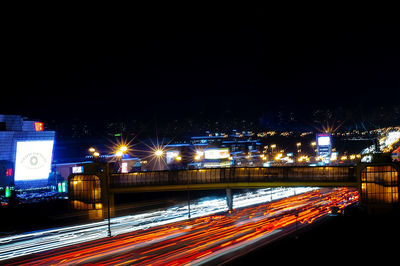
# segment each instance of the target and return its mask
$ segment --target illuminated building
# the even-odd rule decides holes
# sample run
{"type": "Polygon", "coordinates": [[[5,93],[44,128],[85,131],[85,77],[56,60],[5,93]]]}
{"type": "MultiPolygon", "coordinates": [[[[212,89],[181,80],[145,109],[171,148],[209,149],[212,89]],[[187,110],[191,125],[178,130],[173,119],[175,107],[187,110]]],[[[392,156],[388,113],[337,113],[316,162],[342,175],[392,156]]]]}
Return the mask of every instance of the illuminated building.
{"type": "Polygon", "coordinates": [[[257,139],[253,139],[249,136],[245,136],[241,137],[237,135],[231,135],[229,136],[225,134],[221,134],[214,136],[197,136],[191,137],[191,143],[196,146],[208,146],[221,147],[225,147],[229,148],[233,152],[237,151],[250,152],[259,151],[261,147],[261,142],[257,139]]]}
{"type": "Polygon", "coordinates": [[[1,160],[0,163],[0,195],[2,195],[5,193],[5,189],[8,187],[12,187],[13,185],[13,169],[12,162],[4,160],[1,160]]]}
{"type": "MultiPolygon", "coordinates": [[[[69,162],[53,164],[54,171],[59,177],[63,181],[67,181],[69,175],[74,174],[84,173],[85,165],[93,164],[92,156],[87,156],[85,161],[69,162]]],[[[121,163],[119,169],[114,169],[118,172],[125,173],[133,172],[141,170],[141,160],[138,158],[125,156],[121,159],[121,163]]],[[[111,163],[113,170],[115,167],[114,155],[100,155],[99,158],[102,161],[111,163]]]]}
{"type": "Polygon", "coordinates": [[[181,143],[177,144],[171,144],[165,145],[165,158],[166,168],[169,169],[183,169],[187,167],[189,163],[193,162],[193,158],[192,154],[194,150],[194,149],[193,145],[185,143],[181,143]]]}
{"type": "Polygon", "coordinates": [[[189,143],[170,144],[166,146],[166,163],[169,169],[184,168],[200,168],[229,167],[236,161],[238,165],[246,166],[247,165],[252,165],[253,161],[261,162],[260,153],[262,146],[259,140],[250,138],[254,134],[247,132],[248,134],[236,135],[238,134],[229,135],[222,133],[216,133],[215,135],[199,136],[195,136],[191,137],[189,143]],[[177,158],[181,158],[181,160],[176,160],[177,158]],[[249,161],[249,153],[251,158],[249,161]]]}
{"type": "Polygon", "coordinates": [[[203,167],[208,168],[231,167],[231,159],[230,155],[229,148],[209,148],[204,150],[204,158],[203,167]]]}
{"type": "Polygon", "coordinates": [[[200,136],[192,137],[191,141],[195,147],[203,149],[208,148],[228,148],[233,159],[234,160],[240,161],[242,166],[248,164],[244,164],[245,161],[248,162],[248,157],[249,155],[253,158],[259,159],[259,154],[262,149],[262,145],[259,139],[255,139],[251,138],[250,134],[245,136],[231,135],[222,134],[217,136],[200,136]]]}
{"type": "Polygon", "coordinates": [[[20,188],[37,187],[47,186],[52,160],[55,131],[45,131],[43,122],[28,120],[18,115],[0,115],[0,160],[2,167],[0,167],[4,173],[0,173],[0,185],[15,185],[20,188]]]}
{"type": "Polygon", "coordinates": [[[398,166],[394,165],[376,165],[366,166],[361,172],[361,185],[362,203],[371,205],[372,204],[388,204],[390,205],[399,202],[399,183],[398,179],[399,171],[398,166]]]}

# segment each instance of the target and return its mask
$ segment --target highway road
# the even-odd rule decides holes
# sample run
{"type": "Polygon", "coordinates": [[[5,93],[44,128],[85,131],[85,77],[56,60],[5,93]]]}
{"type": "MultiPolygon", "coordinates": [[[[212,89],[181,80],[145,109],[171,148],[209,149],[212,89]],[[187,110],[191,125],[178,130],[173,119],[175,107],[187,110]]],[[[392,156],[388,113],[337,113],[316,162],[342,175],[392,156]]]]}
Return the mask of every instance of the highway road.
{"type": "MultiPolygon", "coordinates": [[[[108,221],[105,221],[58,228],[54,228],[5,237],[0,238],[0,261],[21,256],[32,254],[53,249],[81,243],[107,237],[108,221]]],[[[139,214],[113,218],[111,220],[111,230],[113,236],[138,230],[141,230],[174,222],[188,220],[188,205],[182,204],[163,209],[139,214]]],[[[234,208],[240,208],[256,204],[268,202],[313,190],[317,188],[274,188],[260,189],[245,193],[234,195],[234,208]]],[[[200,217],[221,212],[225,212],[228,210],[225,198],[204,198],[192,202],[190,209],[192,218],[200,217]]]]}
{"type": "Polygon", "coordinates": [[[68,246],[10,260],[2,262],[11,265],[57,265],[76,265],[100,263],[106,265],[152,264],[157,265],[163,265],[202,264],[206,262],[224,262],[232,259],[260,245],[287,235],[297,229],[304,227],[329,215],[332,207],[337,206],[340,210],[358,201],[358,193],[355,189],[347,188],[311,190],[310,191],[271,202],[246,207],[227,212],[203,216],[151,227],[144,230],[138,230],[109,238],[103,238],[75,245],[68,246]]]}

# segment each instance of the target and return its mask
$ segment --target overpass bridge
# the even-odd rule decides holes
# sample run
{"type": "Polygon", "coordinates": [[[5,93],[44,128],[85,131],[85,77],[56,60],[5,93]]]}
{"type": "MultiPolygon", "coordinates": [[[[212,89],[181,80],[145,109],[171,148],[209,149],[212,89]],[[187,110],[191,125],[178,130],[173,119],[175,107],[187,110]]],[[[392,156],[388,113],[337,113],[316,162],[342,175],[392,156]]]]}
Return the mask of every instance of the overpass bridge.
{"type": "Polygon", "coordinates": [[[218,189],[226,189],[228,208],[232,208],[232,189],[279,187],[302,187],[306,186],[319,187],[355,187],[360,191],[361,201],[368,204],[391,205],[399,202],[399,179],[400,165],[396,163],[370,164],[360,164],[356,166],[322,166],[318,167],[302,166],[256,167],[212,168],[205,169],[149,171],[126,173],[112,173],[109,164],[95,163],[91,165],[85,165],[84,174],[72,174],[68,180],[70,206],[75,209],[84,209],[104,215],[105,206],[113,214],[114,206],[114,195],[122,193],[133,193],[171,191],[205,190],[218,189]]]}
{"type": "Polygon", "coordinates": [[[355,166],[335,166],[313,167],[302,166],[284,167],[249,167],[227,168],[216,168],[180,170],[149,171],[126,173],[112,173],[109,164],[94,164],[92,165],[85,165],[84,174],[74,174],[70,176],[68,181],[70,206],[75,209],[100,210],[104,210],[104,206],[110,206],[112,213],[114,208],[114,195],[122,193],[137,193],[148,192],[226,189],[228,207],[232,208],[232,196],[231,189],[253,188],[310,186],[317,187],[339,187],[346,186],[359,187],[355,166]]]}
{"type": "Polygon", "coordinates": [[[158,171],[138,172],[123,174],[111,174],[110,178],[109,189],[109,193],[128,193],[143,192],[164,191],[213,189],[236,188],[290,187],[301,186],[309,186],[330,187],[345,186],[358,187],[355,168],[354,166],[338,166],[316,167],[299,166],[297,167],[252,167],[218,168],[187,170],[174,170],[158,171]]]}

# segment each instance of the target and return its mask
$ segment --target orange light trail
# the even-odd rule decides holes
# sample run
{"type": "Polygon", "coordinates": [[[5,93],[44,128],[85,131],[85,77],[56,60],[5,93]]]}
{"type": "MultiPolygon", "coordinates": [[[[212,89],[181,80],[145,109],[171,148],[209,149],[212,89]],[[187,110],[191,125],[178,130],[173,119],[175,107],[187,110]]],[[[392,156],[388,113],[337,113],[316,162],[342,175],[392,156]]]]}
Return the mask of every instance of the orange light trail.
{"type": "Polygon", "coordinates": [[[183,265],[206,260],[212,260],[220,256],[240,252],[240,247],[252,244],[260,240],[268,239],[270,234],[285,236],[287,234],[293,232],[295,227],[300,228],[329,215],[331,207],[336,206],[342,211],[345,207],[358,202],[358,192],[350,188],[336,188],[334,189],[324,189],[308,192],[269,203],[238,209],[224,215],[212,215],[155,227],[145,230],[125,234],[110,238],[106,238],[73,246],[61,248],[11,260],[5,262],[11,265],[67,265],[76,264],[83,265],[87,264],[118,265],[141,264],[164,265],[183,265]]]}

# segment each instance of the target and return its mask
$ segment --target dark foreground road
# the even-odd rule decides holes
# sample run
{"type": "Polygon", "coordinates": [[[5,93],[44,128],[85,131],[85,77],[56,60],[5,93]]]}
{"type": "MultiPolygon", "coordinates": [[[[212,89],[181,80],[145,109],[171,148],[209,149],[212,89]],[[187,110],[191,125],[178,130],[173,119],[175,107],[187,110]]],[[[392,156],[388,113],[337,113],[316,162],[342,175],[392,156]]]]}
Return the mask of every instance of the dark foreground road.
{"type": "Polygon", "coordinates": [[[368,213],[366,208],[358,206],[354,206],[346,209],[345,215],[331,216],[320,223],[315,223],[300,230],[296,233],[264,246],[258,248],[230,262],[229,265],[259,265],[259,261],[271,261],[278,262],[284,265],[322,265],[328,263],[328,265],[385,265],[398,264],[398,260],[400,233],[400,210],[398,206],[388,210],[372,213],[368,213]]]}

